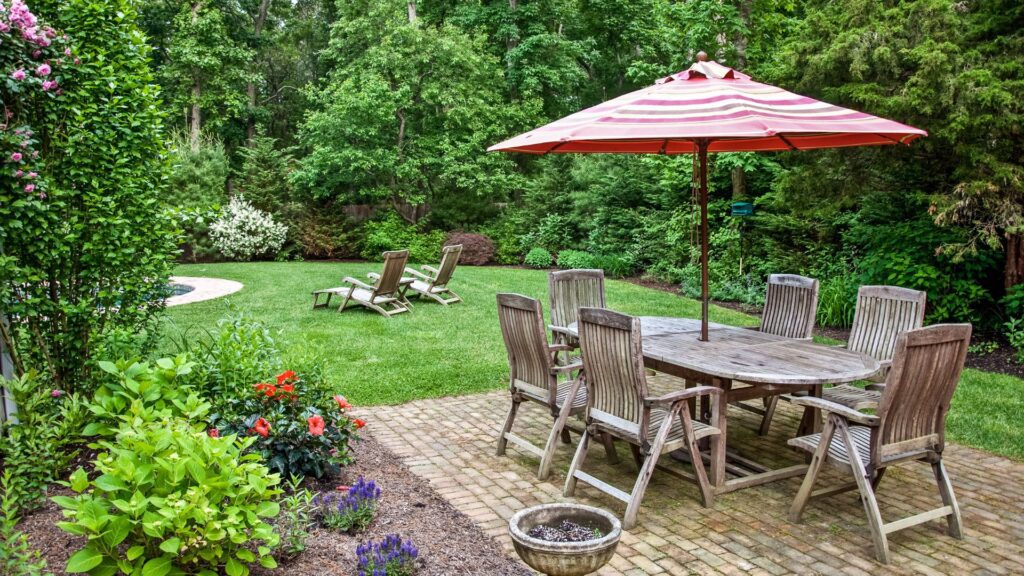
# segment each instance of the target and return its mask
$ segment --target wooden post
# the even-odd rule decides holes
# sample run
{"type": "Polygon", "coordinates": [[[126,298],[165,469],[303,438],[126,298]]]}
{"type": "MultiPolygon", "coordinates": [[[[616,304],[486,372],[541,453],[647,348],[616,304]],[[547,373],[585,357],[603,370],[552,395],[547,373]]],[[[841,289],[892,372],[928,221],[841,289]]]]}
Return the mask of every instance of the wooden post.
{"type": "MultiPolygon", "coordinates": [[[[14,365],[13,360],[8,351],[3,338],[0,338],[0,382],[14,377],[14,365]]],[[[12,418],[16,410],[13,401],[8,397],[8,393],[6,388],[0,385],[0,422],[4,422],[12,418]]],[[[5,318],[0,315],[0,322],[6,322],[5,318]]]]}
{"type": "Polygon", "coordinates": [[[708,216],[707,157],[709,141],[705,139],[696,141],[699,157],[700,195],[700,214],[701,274],[701,324],[700,341],[708,341],[709,278],[708,246],[709,242],[708,233],[708,216]]]}

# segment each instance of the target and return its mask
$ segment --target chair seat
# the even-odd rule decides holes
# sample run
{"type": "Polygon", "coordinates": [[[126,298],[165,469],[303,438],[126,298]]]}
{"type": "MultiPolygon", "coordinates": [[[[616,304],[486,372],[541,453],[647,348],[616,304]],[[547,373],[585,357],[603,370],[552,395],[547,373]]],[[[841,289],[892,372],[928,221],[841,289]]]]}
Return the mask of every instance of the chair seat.
{"type": "MultiPolygon", "coordinates": [[[[559,409],[564,405],[568,398],[573,381],[560,382],[557,386],[556,399],[556,405],[559,409]]],[[[581,410],[585,408],[587,404],[587,391],[585,385],[581,385],[578,389],[575,397],[572,402],[572,410],[581,410]]],[[[520,390],[523,395],[546,405],[549,401],[547,396],[542,396],[529,390],[521,389],[520,390]]]]}
{"type": "MultiPolygon", "coordinates": [[[[681,419],[675,418],[662,452],[674,451],[686,443],[686,439],[681,419]]],[[[651,410],[648,432],[648,442],[652,442],[659,431],[668,411],[656,408],[651,410]]],[[[694,439],[697,440],[706,437],[720,434],[720,430],[715,427],[705,424],[697,420],[693,420],[694,439]]],[[[635,434],[624,430],[606,422],[597,421],[599,427],[606,430],[614,435],[628,440],[636,438],[635,434]]]]}
{"type": "Polygon", "coordinates": [[[446,286],[436,286],[432,287],[426,282],[420,280],[410,279],[403,279],[406,280],[412,280],[409,284],[411,289],[417,292],[422,292],[441,293],[447,291],[446,286]]]}
{"type": "MultiPolygon", "coordinates": [[[[314,291],[313,294],[334,294],[343,297],[348,296],[350,291],[352,292],[351,298],[358,301],[370,302],[374,294],[370,291],[362,288],[340,287],[324,289],[314,291]]],[[[371,303],[377,304],[388,303],[397,300],[393,297],[377,296],[371,303]]]]}
{"type": "MultiPolygon", "coordinates": [[[[863,426],[850,426],[849,429],[855,448],[862,463],[867,464],[870,460],[871,428],[863,426]]],[[[829,458],[839,463],[846,465],[850,465],[850,458],[843,438],[837,433],[833,437],[829,447],[828,454],[829,458]]],[[[821,441],[821,432],[810,435],[794,438],[788,441],[789,445],[812,453],[816,451],[821,441]]],[[[913,451],[883,456],[882,463],[908,459],[913,456],[927,454],[927,450],[913,451]]]]}
{"type": "Polygon", "coordinates": [[[868,390],[854,386],[846,384],[828,388],[822,391],[822,398],[828,401],[836,403],[856,410],[873,409],[877,408],[881,398],[881,393],[877,391],[868,390]]]}

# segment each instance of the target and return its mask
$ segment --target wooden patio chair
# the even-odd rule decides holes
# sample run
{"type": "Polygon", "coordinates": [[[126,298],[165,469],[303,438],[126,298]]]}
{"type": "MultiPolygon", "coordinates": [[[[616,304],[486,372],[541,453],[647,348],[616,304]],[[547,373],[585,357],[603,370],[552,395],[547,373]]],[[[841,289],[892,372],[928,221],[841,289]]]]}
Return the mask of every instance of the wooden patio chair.
{"type": "Polygon", "coordinates": [[[497,456],[503,455],[509,441],[541,459],[537,476],[541,481],[548,477],[560,435],[565,443],[570,443],[568,420],[570,416],[582,414],[586,407],[587,392],[582,380],[576,377],[581,367],[580,363],[560,366],[555,363],[555,354],[568,348],[561,344],[548,344],[544,326],[541,304],[538,300],[516,294],[497,294],[499,320],[510,366],[510,390],[512,403],[497,443],[497,456]],[[521,404],[527,400],[547,407],[554,421],[544,448],[540,448],[511,431],[521,404]]]}
{"type": "MultiPolygon", "coordinates": [[[[578,339],[567,328],[571,323],[576,322],[579,308],[583,307],[606,308],[604,281],[604,271],[599,269],[574,269],[550,272],[548,278],[550,314],[550,329],[553,343],[568,345],[572,351],[579,348],[578,339]]],[[[565,363],[570,362],[569,352],[565,352],[565,363]]]]}
{"type": "Polygon", "coordinates": [[[408,288],[418,297],[426,297],[446,306],[453,303],[462,302],[461,298],[446,286],[451,279],[457,266],[463,248],[462,245],[451,245],[443,247],[440,265],[436,268],[424,265],[420,267],[427,273],[420,272],[412,268],[405,268],[405,273],[410,274],[414,277],[408,284],[408,288]]]}
{"type": "MultiPolygon", "coordinates": [[[[812,337],[818,301],[819,287],[818,280],[798,275],[784,274],[771,274],[768,279],[764,306],[759,331],[788,338],[811,340],[812,337]]],[[[768,392],[757,386],[749,386],[746,397],[750,399],[761,398],[763,406],[759,407],[737,401],[733,405],[762,416],[758,434],[767,435],[777,404],[780,392],[768,392]]]]}
{"type": "Polygon", "coordinates": [[[663,471],[696,481],[705,507],[713,506],[714,492],[708,480],[697,441],[720,433],[719,429],[691,419],[688,402],[692,399],[718,395],[722,390],[708,386],[699,386],[677,391],[658,397],[649,397],[643,359],[640,319],[612,311],[594,308],[582,308],[579,312],[579,334],[583,363],[584,377],[588,390],[586,417],[587,427],[570,467],[564,490],[564,496],[572,496],[580,480],[627,504],[622,526],[627,529],[634,526],[645,491],[661,455],[681,449],[688,450],[695,473],[692,477],[670,469],[657,467],[663,471]],[[624,440],[630,445],[639,473],[631,492],[627,493],[581,470],[586,459],[589,440],[595,434],[624,440]]]}
{"type": "Polygon", "coordinates": [[[790,510],[790,521],[798,522],[809,499],[836,494],[858,488],[871,530],[877,559],[885,564],[890,560],[887,534],[939,518],[946,518],[948,534],[962,540],[961,515],[942,459],[946,416],[966,358],[971,332],[970,324],[948,324],[930,326],[901,333],[896,340],[891,367],[876,415],[869,415],[839,404],[813,397],[795,398],[794,404],[820,409],[828,415],[823,432],[790,440],[789,444],[813,454],[808,471],[790,510]],[[883,523],[875,493],[887,467],[911,461],[922,461],[931,464],[943,506],[889,523],[883,523]],[[825,461],[854,476],[854,483],[812,492],[815,480],[825,461]]]}
{"type": "Polygon", "coordinates": [[[402,273],[408,258],[409,250],[383,252],[384,265],[382,274],[371,273],[367,276],[374,281],[373,286],[351,277],[346,277],[341,281],[349,286],[345,286],[313,291],[313,308],[328,307],[332,296],[337,295],[344,298],[337,312],[342,312],[351,301],[377,312],[387,317],[409,311],[408,303],[403,294],[403,287],[410,282],[403,281],[402,273]],[[319,303],[319,299],[322,294],[327,294],[326,302],[319,303]]]}

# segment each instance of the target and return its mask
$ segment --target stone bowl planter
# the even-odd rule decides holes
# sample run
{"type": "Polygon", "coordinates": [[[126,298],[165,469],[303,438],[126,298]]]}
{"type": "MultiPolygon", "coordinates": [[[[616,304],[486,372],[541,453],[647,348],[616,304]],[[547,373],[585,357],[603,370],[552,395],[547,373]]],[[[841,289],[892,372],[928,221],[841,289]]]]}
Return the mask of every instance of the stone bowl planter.
{"type": "Polygon", "coordinates": [[[516,552],[525,563],[534,569],[549,576],[582,576],[596,571],[608,562],[613,556],[621,535],[621,523],[614,515],[602,509],[571,503],[556,503],[536,506],[518,512],[510,519],[509,530],[516,552]],[[551,542],[528,536],[529,531],[539,525],[556,525],[567,519],[584,527],[598,529],[603,536],[591,540],[576,542],[551,542]]]}

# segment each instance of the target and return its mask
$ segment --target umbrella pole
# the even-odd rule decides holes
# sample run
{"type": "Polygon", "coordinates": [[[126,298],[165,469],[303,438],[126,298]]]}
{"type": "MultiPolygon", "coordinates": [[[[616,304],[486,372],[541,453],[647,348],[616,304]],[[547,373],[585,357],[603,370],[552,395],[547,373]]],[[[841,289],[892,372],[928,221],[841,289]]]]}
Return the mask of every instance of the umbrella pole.
{"type": "Polygon", "coordinates": [[[708,243],[708,217],[707,156],[709,141],[703,139],[696,142],[699,156],[700,204],[700,214],[701,218],[700,227],[701,262],[701,324],[700,341],[708,341],[709,278],[708,243]]]}

